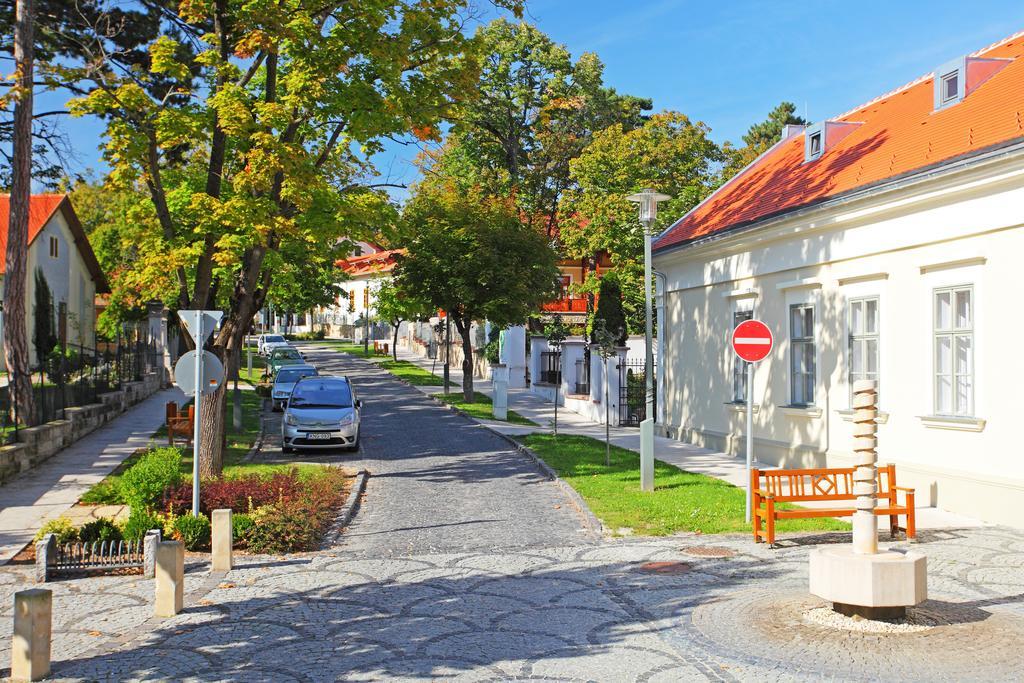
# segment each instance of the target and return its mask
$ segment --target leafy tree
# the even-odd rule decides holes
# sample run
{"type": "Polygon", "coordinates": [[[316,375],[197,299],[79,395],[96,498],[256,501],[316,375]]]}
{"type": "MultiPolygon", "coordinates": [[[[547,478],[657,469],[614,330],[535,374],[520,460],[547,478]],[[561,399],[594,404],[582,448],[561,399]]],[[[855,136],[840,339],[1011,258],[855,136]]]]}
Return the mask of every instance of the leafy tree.
{"type": "MultiPolygon", "coordinates": [[[[208,348],[231,364],[256,312],[265,305],[277,275],[296,259],[326,252],[358,225],[377,222],[388,203],[365,179],[373,173],[368,161],[385,137],[413,131],[427,137],[458,94],[471,90],[476,75],[460,57],[469,41],[463,33],[467,0],[385,0],[359,4],[357,12],[345,0],[282,0],[236,3],[217,0],[210,2],[158,2],[161,35],[129,45],[114,45],[119,37],[96,31],[90,44],[97,58],[62,70],[87,95],[71,103],[72,114],[100,116],[107,120],[105,155],[112,168],[110,182],[125,188],[137,182],[145,187],[156,218],[154,248],[141,255],[139,292],[146,297],[174,288],[176,309],[223,307],[227,314],[208,348]]],[[[207,475],[220,472],[224,445],[225,386],[203,399],[200,468],[207,475]]],[[[493,0],[496,5],[520,11],[520,0],[493,0]]]]}
{"type": "Polygon", "coordinates": [[[55,333],[54,316],[54,309],[52,293],[42,269],[37,267],[34,276],[35,289],[34,296],[34,319],[32,341],[38,363],[41,367],[58,341],[55,333]]]}
{"type": "Polygon", "coordinates": [[[622,293],[616,272],[604,275],[600,280],[597,306],[593,316],[591,339],[593,343],[598,343],[595,330],[602,328],[614,333],[614,340],[617,346],[624,346],[628,337],[627,323],[622,301],[622,293]]]}
{"type": "Polygon", "coordinates": [[[447,311],[463,342],[463,390],[466,401],[474,401],[471,327],[473,321],[488,320],[500,326],[521,323],[544,302],[552,298],[558,289],[556,254],[542,234],[520,221],[518,212],[511,200],[486,194],[478,188],[463,191],[456,184],[435,176],[420,184],[405,208],[405,220],[415,237],[408,243],[408,254],[400,257],[396,271],[397,286],[402,290],[420,292],[433,308],[447,311]]]}
{"type": "Polygon", "coordinates": [[[643,289],[642,284],[643,232],[637,216],[637,206],[625,198],[647,186],[669,195],[673,198],[661,205],[655,233],[687,212],[710,192],[716,181],[716,167],[722,157],[718,146],[708,137],[709,129],[704,124],[691,122],[685,115],[673,111],[655,114],[641,127],[629,131],[617,123],[594,135],[593,141],[570,165],[576,187],[565,194],[559,212],[574,219],[563,221],[559,236],[566,252],[573,257],[582,259],[607,250],[616,268],[620,284],[628,302],[627,330],[637,332],[643,328],[643,289]]]}
{"type": "Polygon", "coordinates": [[[386,278],[381,281],[373,294],[377,316],[387,321],[391,325],[393,334],[392,345],[392,351],[393,359],[397,362],[397,347],[399,328],[402,322],[424,319],[429,317],[433,311],[429,301],[414,288],[401,288],[393,278],[386,278]]]}
{"type": "Polygon", "coordinates": [[[555,237],[557,206],[561,194],[571,185],[569,163],[588,143],[593,133],[617,122],[629,129],[642,124],[642,112],[651,108],[650,100],[620,94],[603,84],[603,65],[595,55],[587,53],[574,62],[568,50],[528,23],[498,19],[481,28],[474,37],[477,49],[466,58],[480,63],[481,68],[475,96],[462,102],[457,112],[453,132],[473,165],[503,179],[507,191],[514,194],[528,224],[538,224],[550,237],[555,237]]]}
{"type": "Polygon", "coordinates": [[[727,144],[724,149],[726,156],[726,165],[722,168],[721,183],[728,180],[775,144],[780,141],[784,126],[788,124],[805,125],[809,122],[796,114],[796,106],[791,102],[783,101],[771,111],[765,121],[753,124],[742,138],[745,146],[737,148],[727,144]]]}
{"type": "Polygon", "coordinates": [[[610,384],[607,376],[609,372],[609,360],[615,356],[617,352],[616,347],[620,345],[619,340],[625,332],[623,327],[609,329],[604,318],[595,318],[592,334],[592,339],[596,351],[603,361],[603,370],[605,394],[604,401],[605,406],[606,444],[606,466],[610,466],[610,419],[609,408],[610,404],[609,389],[610,384]]]}

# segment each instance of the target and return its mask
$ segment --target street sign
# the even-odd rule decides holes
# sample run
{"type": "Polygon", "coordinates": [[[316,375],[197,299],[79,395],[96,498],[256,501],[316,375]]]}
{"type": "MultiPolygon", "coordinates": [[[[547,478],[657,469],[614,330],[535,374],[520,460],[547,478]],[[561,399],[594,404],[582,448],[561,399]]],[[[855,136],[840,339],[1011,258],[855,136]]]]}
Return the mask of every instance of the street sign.
{"type": "Polygon", "coordinates": [[[750,474],[754,462],[753,449],[753,423],[754,403],[753,399],[755,391],[754,378],[754,364],[768,356],[773,346],[773,337],[769,328],[760,321],[752,319],[742,322],[734,328],[731,339],[732,347],[739,358],[747,362],[747,380],[745,389],[747,402],[746,409],[746,509],[746,521],[750,524],[752,496],[750,474]]]}
{"type": "Polygon", "coordinates": [[[196,343],[196,346],[202,346],[215,330],[217,325],[223,316],[223,312],[218,310],[210,310],[206,311],[198,310],[179,310],[178,315],[189,334],[196,343]],[[202,318],[202,340],[196,340],[196,332],[200,329],[199,321],[201,316],[202,318]]]}
{"type": "Polygon", "coordinates": [[[760,321],[751,319],[740,323],[734,330],[732,336],[732,346],[734,351],[742,360],[753,363],[762,360],[771,352],[773,345],[773,337],[769,328],[760,321]]]}
{"type": "MultiPolygon", "coordinates": [[[[175,382],[186,396],[195,396],[196,378],[196,352],[192,350],[182,355],[175,365],[175,382]]],[[[223,365],[217,356],[208,351],[203,351],[202,383],[203,385],[201,393],[205,395],[214,393],[222,383],[225,373],[223,365]]]]}

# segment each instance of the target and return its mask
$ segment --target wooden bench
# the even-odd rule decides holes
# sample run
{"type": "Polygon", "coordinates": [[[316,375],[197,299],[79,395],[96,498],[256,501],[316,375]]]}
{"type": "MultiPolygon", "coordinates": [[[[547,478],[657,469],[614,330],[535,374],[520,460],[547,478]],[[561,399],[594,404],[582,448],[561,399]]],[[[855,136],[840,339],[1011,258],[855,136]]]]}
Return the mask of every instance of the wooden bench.
{"type": "MultiPolygon", "coordinates": [[[[775,539],[775,521],[780,519],[853,516],[856,507],[844,502],[856,500],[853,491],[854,467],[805,469],[751,470],[752,519],[755,542],[766,542],[773,546],[775,539]],[[836,502],[834,506],[815,508],[778,509],[776,503],[798,503],[822,501],[836,502]]],[[[914,489],[896,486],[895,465],[878,465],[878,500],[873,514],[890,517],[890,534],[894,536],[899,532],[898,515],[906,516],[906,538],[913,539],[916,535],[914,489]],[[904,493],[904,503],[900,505],[896,497],[899,492],[904,493]]]]}
{"type": "Polygon", "coordinates": [[[194,431],[194,406],[190,405],[186,412],[180,412],[176,402],[172,401],[166,404],[166,421],[169,445],[174,445],[175,436],[181,436],[185,438],[186,442],[191,442],[194,431]]]}

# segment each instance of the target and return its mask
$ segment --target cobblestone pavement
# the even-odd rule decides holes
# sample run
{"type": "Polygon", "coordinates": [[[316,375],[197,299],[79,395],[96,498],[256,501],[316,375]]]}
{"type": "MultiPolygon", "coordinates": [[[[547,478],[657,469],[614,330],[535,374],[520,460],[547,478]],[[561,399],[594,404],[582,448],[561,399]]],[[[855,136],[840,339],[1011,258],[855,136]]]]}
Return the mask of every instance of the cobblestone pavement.
{"type": "MultiPolygon", "coordinates": [[[[173,619],[144,621],[152,583],[133,577],[58,582],[60,625],[55,640],[55,678],[71,681],[181,680],[186,681],[480,680],[725,681],[1019,680],[1024,661],[1024,532],[995,527],[921,532],[916,548],[928,555],[930,599],[919,611],[937,626],[920,632],[881,635],[830,629],[802,616],[822,602],[807,595],[807,552],[817,544],[850,542],[848,533],[789,537],[774,551],[740,536],[682,535],[658,539],[597,539],[580,532],[580,522],[558,491],[492,437],[383,377],[354,372],[367,405],[363,452],[353,456],[313,456],[372,470],[366,503],[337,548],[298,556],[240,558],[239,566],[222,579],[194,570],[195,592],[187,610],[173,619]],[[90,637],[86,606],[116,604],[102,635],[90,637]]],[[[9,639],[9,608],[0,615],[0,639],[9,639]]],[[[12,580],[0,573],[0,591],[8,606],[12,580]]]]}

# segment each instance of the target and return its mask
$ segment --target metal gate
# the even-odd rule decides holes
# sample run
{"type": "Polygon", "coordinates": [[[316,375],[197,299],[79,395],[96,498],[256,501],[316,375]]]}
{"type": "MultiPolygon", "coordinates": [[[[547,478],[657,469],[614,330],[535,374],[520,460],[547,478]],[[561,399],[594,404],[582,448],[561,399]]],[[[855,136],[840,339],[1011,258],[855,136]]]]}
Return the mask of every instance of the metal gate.
{"type": "MultiPolygon", "coordinates": [[[[645,364],[644,360],[628,360],[619,364],[619,426],[638,426],[646,417],[645,364]]],[[[658,398],[655,393],[655,405],[658,398]]]]}

